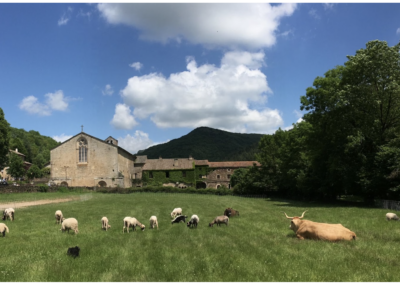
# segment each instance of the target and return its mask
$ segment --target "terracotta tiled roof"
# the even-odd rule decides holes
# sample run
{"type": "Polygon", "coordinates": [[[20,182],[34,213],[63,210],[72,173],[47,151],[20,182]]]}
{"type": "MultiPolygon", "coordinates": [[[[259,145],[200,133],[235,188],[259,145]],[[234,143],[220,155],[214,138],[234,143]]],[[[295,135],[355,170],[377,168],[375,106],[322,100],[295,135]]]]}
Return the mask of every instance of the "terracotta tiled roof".
{"type": "Polygon", "coordinates": [[[193,160],[195,161],[195,165],[198,166],[208,166],[209,163],[208,160],[193,160]]]}
{"type": "Polygon", "coordinates": [[[186,158],[187,159],[148,159],[146,163],[143,167],[143,170],[164,170],[185,169],[193,169],[193,160],[190,160],[186,158]]]}
{"type": "Polygon", "coordinates": [[[262,166],[261,165],[259,162],[255,161],[229,161],[225,162],[210,162],[208,163],[210,168],[239,168],[252,167],[254,163],[258,166],[262,166]]]}

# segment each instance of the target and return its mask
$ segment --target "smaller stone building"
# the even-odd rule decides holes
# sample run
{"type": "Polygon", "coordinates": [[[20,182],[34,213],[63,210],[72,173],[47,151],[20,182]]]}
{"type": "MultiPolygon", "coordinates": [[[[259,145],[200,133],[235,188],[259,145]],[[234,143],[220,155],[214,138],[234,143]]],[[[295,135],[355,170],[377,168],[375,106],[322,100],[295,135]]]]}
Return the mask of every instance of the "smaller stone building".
{"type": "MultiPolygon", "coordinates": [[[[17,155],[22,159],[24,166],[24,168],[27,172],[32,165],[32,164],[26,161],[25,162],[26,157],[23,153],[19,152],[17,148],[14,150],[9,149],[9,157],[13,154],[17,155]]],[[[13,180],[13,176],[12,178],[8,173],[8,171],[9,167],[6,167],[0,171],[0,173],[3,179],[9,180],[13,180]]]]}

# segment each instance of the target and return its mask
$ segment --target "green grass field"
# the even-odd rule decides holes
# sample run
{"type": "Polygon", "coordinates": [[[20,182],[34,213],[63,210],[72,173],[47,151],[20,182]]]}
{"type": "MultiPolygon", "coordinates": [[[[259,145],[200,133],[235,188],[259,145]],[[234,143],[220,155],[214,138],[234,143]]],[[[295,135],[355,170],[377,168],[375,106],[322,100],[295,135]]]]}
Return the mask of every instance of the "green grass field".
{"type": "MultiPolygon", "coordinates": [[[[399,261],[400,255],[400,222],[387,222],[384,215],[389,211],[382,209],[328,206],[323,204],[207,195],[150,193],[119,194],[81,193],[79,200],[65,203],[53,204],[16,209],[15,222],[5,221],[11,232],[4,238],[0,237],[0,281],[62,282],[74,281],[96,282],[101,281],[116,282],[151,281],[224,282],[271,281],[344,281],[348,282],[359,281],[400,281],[399,261]],[[357,241],[332,243],[323,241],[298,240],[289,228],[289,222],[281,211],[285,211],[290,216],[299,215],[306,209],[305,219],[321,222],[340,223],[357,234],[357,241]],[[171,225],[170,212],[176,207],[182,207],[185,215],[198,214],[200,221],[198,229],[188,229],[184,223],[171,225]],[[60,225],[55,225],[54,212],[61,209],[66,217],[75,217],[79,222],[79,234],[60,232],[60,225]],[[232,217],[228,226],[209,228],[208,224],[218,215],[222,215],[225,207],[232,207],[240,211],[240,217],[232,217]],[[127,216],[135,217],[147,226],[145,230],[122,234],[123,218],[127,216]],[[75,259],[66,255],[67,248],[78,245],[81,249],[80,257],[75,259]],[[149,217],[156,214],[159,222],[159,230],[149,230],[149,217]],[[102,230],[100,221],[103,216],[107,216],[112,227],[107,232],[102,230]]],[[[79,195],[66,193],[0,194],[0,203],[15,201],[60,198],[79,195]]]]}

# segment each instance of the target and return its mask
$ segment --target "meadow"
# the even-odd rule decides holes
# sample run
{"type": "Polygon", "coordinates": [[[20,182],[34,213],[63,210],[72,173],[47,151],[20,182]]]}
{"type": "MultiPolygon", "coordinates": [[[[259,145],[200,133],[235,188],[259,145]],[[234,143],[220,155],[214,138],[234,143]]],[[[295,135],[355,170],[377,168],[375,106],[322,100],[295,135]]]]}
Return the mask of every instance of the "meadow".
{"type": "Polygon", "coordinates": [[[97,282],[101,281],[116,282],[150,281],[223,282],[315,281],[324,282],[343,281],[350,282],[361,281],[365,282],[400,281],[399,259],[400,231],[400,222],[386,221],[385,215],[388,211],[384,209],[320,204],[293,201],[190,194],[145,193],[121,194],[82,193],[30,193],[0,195],[0,203],[19,201],[72,197],[81,197],[75,201],[16,209],[15,222],[4,221],[11,231],[5,238],[0,237],[0,281],[59,282],[97,282]],[[357,234],[357,241],[329,242],[297,239],[282,211],[291,216],[298,216],[306,210],[305,219],[321,222],[340,223],[357,234]],[[198,229],[190,229],[183,223],[171,225],[170,212],[176,207],[182,207],[184,215],[198,214],[200,221],[198,229]],[[54,214],[59,208],[66,217],[75,217],[79,222],[79,233],[62,233],[59,225],[55,224],[54,214]],[[240,210],[240,217],[231,218],[228,226],[209,228],[208,224],[215,217],[222,214],[227,206],[240,210]],[[123,220],[126,216],[135,217],[147,227],[144,231],[137,230],[122,234],[123,220]],[[75,259],[66,255],[68,247],[80,246],[80,257],[75,259]],[[152,214],[158,217],[159,229],[149,229],[149,219],[152,214]],[[107,232],[101,229],[101,219],[104,215],[108,217],[111,227],[107,232]]]}

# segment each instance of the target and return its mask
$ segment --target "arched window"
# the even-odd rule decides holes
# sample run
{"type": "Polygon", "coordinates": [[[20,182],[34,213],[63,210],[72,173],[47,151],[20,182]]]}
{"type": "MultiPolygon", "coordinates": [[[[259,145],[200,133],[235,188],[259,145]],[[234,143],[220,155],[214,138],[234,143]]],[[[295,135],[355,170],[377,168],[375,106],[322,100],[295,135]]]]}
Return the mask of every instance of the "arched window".
{"type": "Polygon", "coordinates": [[[81,138],[78,142],[79,152],[79,161],[80,163],[85,162],[87,162],[87,155],[88,149],[87,142],[85,138],[81,138]]]}

